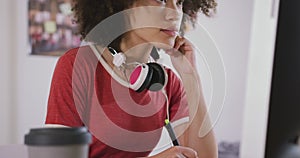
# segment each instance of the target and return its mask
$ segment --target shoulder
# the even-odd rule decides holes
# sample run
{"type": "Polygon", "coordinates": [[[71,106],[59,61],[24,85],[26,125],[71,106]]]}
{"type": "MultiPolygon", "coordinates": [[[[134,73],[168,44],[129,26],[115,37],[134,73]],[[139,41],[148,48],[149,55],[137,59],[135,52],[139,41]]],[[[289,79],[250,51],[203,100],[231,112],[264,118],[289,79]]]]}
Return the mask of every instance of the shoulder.
{"type": "Polygon", "coordinates": [[[86,57],[88,55],[89,56],[93,55],[93,52],[89,46],[83,46],[81,47],[77,47],[70,49],[65,53],[61,56],[59,60],[66,61],[75,61],[75,60],[79,55],[82,56],[81,54],[85,54],[86,57]]]}
{"type": "Polygon", "coordinates": [[[83,47],[78,47],[70,49],[60,57],[57,63],[58,66],[61,65],[65,67],[72,67],[77,63],[81,63],[81,65],[85,63],[88,63],[92,61],[97,61],[96,57],[93,52],[91,48],[88,46],[81,46],[83,47]]]}

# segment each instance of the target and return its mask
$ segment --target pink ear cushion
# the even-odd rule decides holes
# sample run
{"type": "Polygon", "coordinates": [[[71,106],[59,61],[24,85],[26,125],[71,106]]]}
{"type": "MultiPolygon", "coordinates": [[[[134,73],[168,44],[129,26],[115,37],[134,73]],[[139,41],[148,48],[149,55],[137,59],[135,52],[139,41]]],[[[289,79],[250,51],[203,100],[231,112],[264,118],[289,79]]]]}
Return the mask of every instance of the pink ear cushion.
{"type": "Polygon", "coordinates": [[[142,68],[143,67],[139,66],[136,68],[135,69],[131,74],[130,79],[130,84],[134,84],[137,80],[141,73],[142,69],[142,68]]]}

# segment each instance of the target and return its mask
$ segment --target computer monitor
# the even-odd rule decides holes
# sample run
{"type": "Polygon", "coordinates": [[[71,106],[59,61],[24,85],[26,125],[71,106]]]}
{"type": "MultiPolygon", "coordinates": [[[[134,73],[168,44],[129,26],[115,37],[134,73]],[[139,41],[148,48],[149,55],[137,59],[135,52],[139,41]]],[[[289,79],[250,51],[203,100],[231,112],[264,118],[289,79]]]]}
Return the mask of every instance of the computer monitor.
{"type": "Polygon", "coordinates": [[[265,152],[265,158],[300,158],[300,147],[297,143],[299,138],[300,130],[300,0],[281,0],[280,5],[277,29],[277,32],[275,48],[275,53],[273,66],[273,70],[269,108],[266,145],[265,152]]]}

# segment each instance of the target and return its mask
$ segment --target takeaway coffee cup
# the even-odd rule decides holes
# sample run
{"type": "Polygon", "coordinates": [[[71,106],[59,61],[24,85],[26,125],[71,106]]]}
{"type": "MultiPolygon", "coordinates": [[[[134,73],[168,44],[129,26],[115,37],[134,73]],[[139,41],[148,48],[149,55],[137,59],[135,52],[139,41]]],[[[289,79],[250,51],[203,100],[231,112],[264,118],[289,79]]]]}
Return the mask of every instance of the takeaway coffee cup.
{"type": "Polygon", "coordinates": [[[28,158],[88,158],[89,145],[91,142],[91,135],[86,128],[82,127],[69,128],[65,127],[60,127],[58,128],[39,128],[31,129],[29,133],[25,135],[25,143],[28,149],[28,158]]]}

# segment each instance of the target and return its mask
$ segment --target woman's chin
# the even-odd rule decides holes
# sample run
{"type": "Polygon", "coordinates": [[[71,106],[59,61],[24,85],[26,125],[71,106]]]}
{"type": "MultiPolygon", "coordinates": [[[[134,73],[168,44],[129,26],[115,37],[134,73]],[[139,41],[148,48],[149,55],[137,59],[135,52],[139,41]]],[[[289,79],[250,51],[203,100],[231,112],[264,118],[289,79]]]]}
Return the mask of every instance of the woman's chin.
{"type": "Polygon", "coordinates": [[[173,48],[174,44],[174,41],[169,41],[167,42],[158,42],[160,43],[156,42],[152,44],[157,48],[167,50],[173,48]]]}

